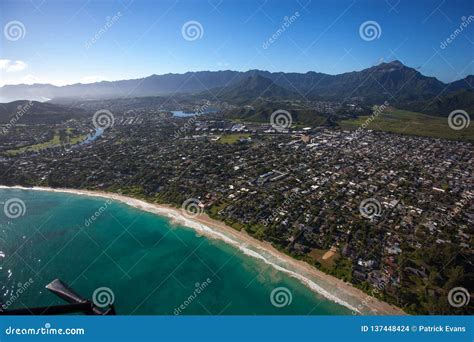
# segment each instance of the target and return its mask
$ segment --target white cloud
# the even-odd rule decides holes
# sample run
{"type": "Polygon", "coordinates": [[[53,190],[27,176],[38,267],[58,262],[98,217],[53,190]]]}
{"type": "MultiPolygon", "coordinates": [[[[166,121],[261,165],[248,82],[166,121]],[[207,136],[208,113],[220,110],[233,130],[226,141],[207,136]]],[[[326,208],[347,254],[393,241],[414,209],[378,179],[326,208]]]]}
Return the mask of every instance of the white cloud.
{"type": "Polygon", "coordinates": [[[11,72],[17,72],[25,70],[27,68],[27,64],[25,62],[18,60],[15,61],[7,59],[0,59],[0,71],[11,72]]]}

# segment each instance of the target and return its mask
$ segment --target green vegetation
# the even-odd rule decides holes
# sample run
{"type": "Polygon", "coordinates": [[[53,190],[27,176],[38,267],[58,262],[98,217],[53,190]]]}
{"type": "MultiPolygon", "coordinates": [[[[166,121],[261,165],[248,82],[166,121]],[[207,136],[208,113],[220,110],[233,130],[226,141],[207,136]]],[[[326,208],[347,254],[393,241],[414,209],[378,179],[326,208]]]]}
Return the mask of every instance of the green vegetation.
{"type": "MultiPolygon", "coordinates": [[[[469,113],[474,113],[474,90],[470,89],[463,89],[458,91],[448,93],[437,98],[436,100],[430,99],[413,103],[400,103],[401,108],[417,111],[432,115],[447,117],[453,110],[462,109],[469,113]]],[[[459,80],[460,84],[468,84],[469,81],[465,80],[459,80]]],[[[471,78],[472,83],[473,78],[471,78]]]]}
{"type": "Polygon", "coordinates": [[[209,209],[209,215],[210,217],[215,219],[219,219],[218,215],[219,211],[223,209],[229,205],[230,204],[222,200],[212,205],[209,209]]]}
{"type": "Polygon", "coordinates": [[[27,152],[37,152],[45,149],[62,145],[73,145],[78,143],[86,139],[87,135],[74,135],[74,132],[72,128],[68,128],[65,130],[61,130],[57,129],[51,132],[52,137],[48,140],[44,142],[36,144],[25,146],[20,147],[6,151],[6,154],[11,155],[11,156],[27,152]]]}
{"type": "Polygon", "coordinates": [[[331,125],[330,117],[311,106],[303,105],[296,101],[287,100],[275,101],[267,101],[258,100],[251,102],[251,106],[240,106],[224,112],[224,117],[233,121],[245,122],[264,123],[269,124],[272,113],[283,108],[290,113],[292,120],[292,126],[294,127],[299,125],[303,126],[326,126],[331,125]]]}
{"type": "MultiPolygon", "coordinates": [[[[450,128],[446,117],[437,117],[409,111],[395,109],[382,114],[376,118],[367,125],[366,129],[413,135],[424,136],[456,140],[474,140],[474,124],[468,127],[457,131],[450,128]]],[[[355,119],[339,121],[339,125],[345,129],[357,129],[367,122],[370,116],[361,116],[355,119]]]]}
{"type": "Polygon", "coordinates": [[[218,141],[219,143],[224,144],[233,144],[237,143],[240,139],[246,139],[250,137],[250,134],[224,134],[226,135],[222,135],[218,141]]]}

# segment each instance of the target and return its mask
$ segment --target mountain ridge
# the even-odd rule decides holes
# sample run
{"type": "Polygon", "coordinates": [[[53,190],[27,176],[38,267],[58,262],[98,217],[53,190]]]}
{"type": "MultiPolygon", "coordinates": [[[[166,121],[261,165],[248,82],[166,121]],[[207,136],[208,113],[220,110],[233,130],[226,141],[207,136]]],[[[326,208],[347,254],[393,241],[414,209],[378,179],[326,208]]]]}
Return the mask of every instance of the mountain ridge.
{"type": "MultiPolygon", "coordinates": [[[[295,96],[311,100],[325,99],[330,100],[352,99],[356,98],[368,102],[393,101],[415,101],[426,100],[436,96],[444,91],[457,91],[472,88],[474,76],[470,75],[463,79],[449,83],[444,83],[433,77],[425,76],[415,69],[404,65],[398,60],[386,62],[358,71],[354,71],[333,75],[312,71],[304,73],[284,72],[272,72],[255,69],[243,72],[230,70],[186,72],[181,74],[175,73],[170,73],[159,75],[154,74],[143,78],[113,81],[103,81],[92,83],[79,83],[63,86],[57,86],[46,84],[20,85],[6,85],[0,88],[0,97],[13,100],[22,99],[34,99],[45,98],[53,100],[63,98],[90,99],[173,95],[174,94],[190,94],[221,93],[225,87],[224,93],[231,93],[231,87],[235,87],[239,82],[250,77],[257,76],[265,78],[274,83],[273,89],[270,93],[275,93],[278,98],[282,95],[295,96]]],[[[250,100],[258,93],[251,96],[238,96],[238,102],[250,100]]],[[[259,83],[269,82],[260,79],[259,83]]]]}

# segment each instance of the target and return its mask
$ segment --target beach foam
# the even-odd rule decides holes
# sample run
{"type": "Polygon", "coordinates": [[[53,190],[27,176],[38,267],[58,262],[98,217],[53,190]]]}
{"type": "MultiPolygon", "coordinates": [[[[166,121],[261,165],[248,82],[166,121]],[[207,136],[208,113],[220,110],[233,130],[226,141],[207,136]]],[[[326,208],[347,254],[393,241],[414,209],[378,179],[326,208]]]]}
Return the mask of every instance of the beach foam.
{"type": "MultiPolygon", "coordinates": [[[[328,291],[306,276],[291,270],[271,260],[263,254],[249,248],[245,242],[236,240],[223,233],[201,223],[194,221],[174,212],[170,212],[165,209],[166,213],[165,214],[176,222],[185,226],[191,228],[204,235],[211,238],[216,238],[236,247],[246,255],[262,261],[277,270],[285,273],[298,280],[315,292],[330,300],[348,308],[349,309],[356,312],[360,312],[357,308],[343,300],[332,294],[328,291]]],[[[272,255],[276,260],[279,256],[273,255],[270,251],[263,250],[258,246],[254,246],[257,248],[272,255]]]]}
{"type": "Polygon", "coordinates": [[[141,200],[128,197],[112,193],[98,193],[87,190],[59,189],[36,187],[31,188],[18,186],[10,187],[0,185],[0,189],[2,188],[58,192],[94,197],[109,198],[141,210],[169,218],[171,221],[192,229],[206,237],[220,240],[237,248],[246,255],[259,260],[279,271],[283,272],[296,279],[316,293],[326,298],[355,312],[361,313],[357,308],[346,301],[331,293],[313,280],[308,276],[291,270],[285,266],[286,262],[270,250],[261,247],[257,245],[252,245],[253,250],[246,241],[240,241],[218,230],[191,219],[178,212],[178,209],[160,207],[141,200]],[[272,260],[267,256],[264,254],[270,255],[272,260]]]}

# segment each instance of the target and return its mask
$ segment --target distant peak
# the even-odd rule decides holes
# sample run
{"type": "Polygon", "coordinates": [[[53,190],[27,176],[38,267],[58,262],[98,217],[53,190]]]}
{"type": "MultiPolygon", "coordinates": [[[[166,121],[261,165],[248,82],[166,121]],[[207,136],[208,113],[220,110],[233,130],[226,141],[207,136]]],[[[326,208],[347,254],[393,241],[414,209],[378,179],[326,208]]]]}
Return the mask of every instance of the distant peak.
{"type": "Polygon", "coordinates": [[[397,60],[393,60],[393,61],[386,63],[393,66],[405,66],[401,61],[397,60]]]}
{"type": "Polygon", "coordinates": [[[374,67],[375,69],[383,71],[391,71],[398,70],[406,68],[410,68],[406,66],[403,63],[398,60],[392,60],[394,61],[386,62],[382,62],[374,67]]]}

